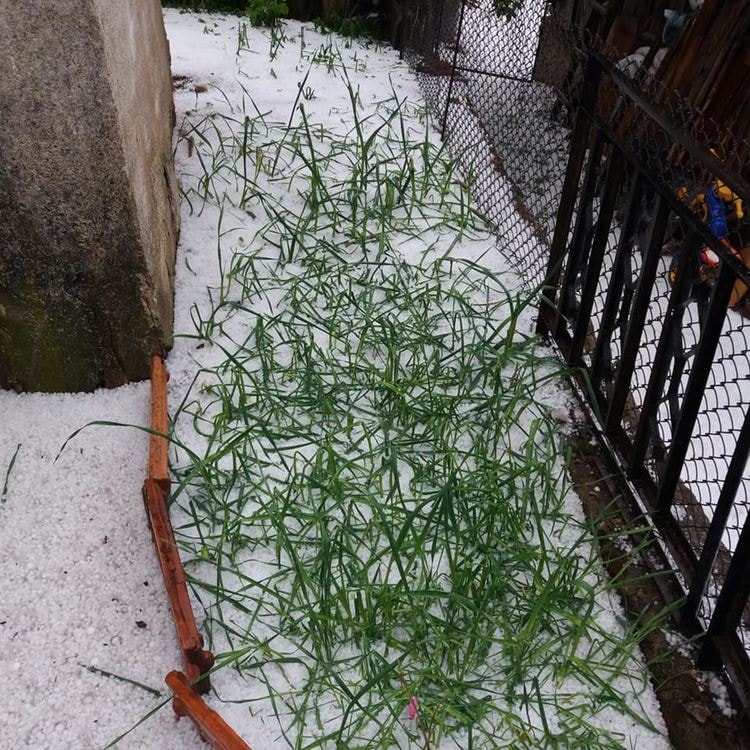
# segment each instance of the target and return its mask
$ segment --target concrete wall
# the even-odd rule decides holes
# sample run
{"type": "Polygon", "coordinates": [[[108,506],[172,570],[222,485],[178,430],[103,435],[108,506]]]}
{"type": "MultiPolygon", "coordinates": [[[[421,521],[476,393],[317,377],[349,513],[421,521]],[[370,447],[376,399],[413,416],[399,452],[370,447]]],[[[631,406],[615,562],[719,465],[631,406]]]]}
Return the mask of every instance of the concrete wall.
{"type": "Polygon", "coordinates": [[[168,49],[158,0],[0,0],[0,117],[0,386],[22,390],[65,391],[87,390],[147,377],[150,354],[165,351],[171,344],[174,257],[179,217],[171,150],[172,106],[168,49]]]}
{"type": "Polygon", "coordinates": [[[94,4],[102,30],[109,78],[116,104],[126,168],[134,196],[149,275],[154,280],[155,304],[161,320],[172,330],[175,252],[179,222],[179,194],[173,166],[172,147],[172,131],[174,124],[174,111],[169,63],[169,48],[163,22],[160,2],[147,0],[95,0],[94,4]]]}

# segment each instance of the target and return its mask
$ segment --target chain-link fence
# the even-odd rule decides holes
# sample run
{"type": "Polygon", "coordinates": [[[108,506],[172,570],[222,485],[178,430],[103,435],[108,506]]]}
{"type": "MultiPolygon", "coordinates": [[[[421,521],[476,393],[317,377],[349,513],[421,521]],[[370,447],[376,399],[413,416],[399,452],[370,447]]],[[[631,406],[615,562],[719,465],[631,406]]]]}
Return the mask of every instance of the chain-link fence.
{"type": "Polygon", "coordinates": [[[571,112],[580,78],[575,75],[572,56],[580,57],[573,33],[556,24],[554,15],[547,15],[546,0],[526,0],[511,19],[499,17],[491,0],[476,2],[415,0],[406,4],[404,54],[414,66],[438,124],[453,153],[460,158],[466,176],[472,177],[476,201],[504,239],[503,248],[530,288],[543,279],[568,156],[571,112]],[[557,37],[556,49],[537,56],[543,29],[557,37]]]}
{"type": "MultiPolygon", "coordinates": [[[[723,661],[747,664],[750,618],[744,618],[750,587],[743,570],[750,560],[750,477],[744,468],[750,447],[750,323],[748,312],[750,225],[745,212],[750,193],[747,180],[750,149],[721,123],[710,121],[652,72],[672,52],[655,44],[641,53],[624,57],[597,36],[599,16],[575,17],[571,3],[542,0],[406,0],[402,51],[414,66],[443,137],[474,188],[475,200],[497,230],[499,248],[530,290],[548,283],[542,320],[570,363],[586,368],[604,428],[668,544],[689,597],[683,613],[717,636],[723,661]]],[[[706,664],[712,652],[710,643],[703,652],[706,664]]]]}

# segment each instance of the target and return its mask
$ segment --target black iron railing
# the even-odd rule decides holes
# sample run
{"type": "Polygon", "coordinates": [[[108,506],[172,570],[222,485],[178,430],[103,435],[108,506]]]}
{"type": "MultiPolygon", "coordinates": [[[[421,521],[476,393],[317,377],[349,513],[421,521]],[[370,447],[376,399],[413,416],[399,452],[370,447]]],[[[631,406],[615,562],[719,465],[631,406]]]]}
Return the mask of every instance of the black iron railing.
{"type": "Polygon", "coordinates": [[[719,159],[688,139],[659,106],[644,100],[639,90],[601,55],[591,52],[572,136],[571,152],[560,204],[548,269],[548,290],[540,317],[540,328],[554,336],[567,362],[587,373],[589,389],[604,432],[662,535],[682,577],[687,598],[682,610],[683,619],[708,628],[698,665],[717,669],[723,660],[738,684],[748,673],[744,613],[750,591],[747,573],[750,562],[750,518],[745,507],[735,507],[739,491],[747,482],[745,468],[750,448],[750,411],[746,402],[721,404],[706,397],[725,377],[750,390],[746,369],[739,377],[723,363],[729,353],[745,363],[750,345],[749,331],[738,314],[728,310],[732,294],[750,284],[750,274],[737,249],[747,246],[750,232],[742,207],[750,193],[740,176],[731,173],[719,159]],[[697,207],[708,202],[708,190],[731,198],[716,204],[726,225],[726,237],[716,237],[709,222],[685,197],[688,165],[691,181],[699,178],[704,194],[697,207]],[[653,168],[655,127],[664,135],[663,169],[653,168]],[[631,125],[620,133],[601,103],[613,105],[631,125]],[[692,443],[707,438],[701,422],[715,425],[698,460],[692,443]],[[715,492],[708,503],[692,486],[710,480],[715,492]],[[718,452],[727,469],[718,476],[712,464],[718,452]],[[647,330],[648,318],[661,324],[657,337],[647,330]],[[733,509],[746,519],[729,528],[733,509]],[[703,469],[712,468],[696,482],[690,471],[703,469]],[[639,115],[637,131],[628,115],[635,108],[639,115]],[[671,254],[665,282],[665,247],[671,254]],[[682,170],[667,163],[679,157],[682,170]],[[731,415],[722,423],[722,409],[731,415]]]}

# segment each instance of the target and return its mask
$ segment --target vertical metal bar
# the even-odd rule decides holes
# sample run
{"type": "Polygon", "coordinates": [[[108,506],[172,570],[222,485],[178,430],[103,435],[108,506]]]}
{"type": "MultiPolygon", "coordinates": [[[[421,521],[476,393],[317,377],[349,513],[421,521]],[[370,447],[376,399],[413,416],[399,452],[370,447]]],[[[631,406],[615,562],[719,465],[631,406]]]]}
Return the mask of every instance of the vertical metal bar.
{"type": "Polygon", "coordinates": [[[748,572],[750,565],[750,513],[746,519],[728,569],[727,575],[718,598],[697,663],[700,669],[717,669],[721,667],[721,661],[713,643],[713,639],[730,635],[736,631],[743,611],[750,596],[750,576],[748,572]]]}
{"type": "Polygon", "coordinates": [[[738,489],[743,480],[745,468],[750,451],[750,407],[746,413],[732,457],[694,575],[691,581],[688,596],[683,609],[683,616],[695,621],[700,603],[715,560],[738,489]]]}
{"type": "Polygon", "coordinates": [[[644,325],[650,304],[652,292],[658,268],[664,234],[668,223],[669,209],[666,201],[660,194],[656,199],[656,205],[646,248],[625,338],[605,421],[605,431],[611,434],[620,423],[629,391],[644,325]]]}
{"type": "MultiPolygon", "coordinates": [[[[642,199],[640,191],[642,180],[640,172],[636,172],[631,181],[625,212],[609,285],[602,314],[602,318],[592,355],[591,378],[595,383],[605,377],[605,370],[611,366],[611,340],[621,306],[627,260],[633,251],[633,243],[631,239],[640,217],[642,206],[642,199]]],[[[611,374],[608,369],[607,376],[611,374]]]]}
{"type": "MultiPolygon", "coordinates": [[[[614,324],[613,333],[615,328],[617,330],[621,354],[626,340],[628,325],[632,311],[632,304],[638,281],[641,277],[642,268],[645,257],[645,249],[647,246],[647,241],[638,247],[641,263],[638,279],[633,279],[633,274],[632,270],[633,262],[633,256],[632,252],[627,254],[623,260],[623,289],[620,307],[620,312],[614,324]]],[[[635,249],[631,244],[631,250],[635,249]]]]}
{"type": "Polygon", "coordinates": [[[631,186],[628,194],[626,211],[622,226],[611,277],[606,297],[599,330],[592,358],[591,371],[591,379],[595,384],[602,378],[605,362],[611,360],[605,356],[605,351],[610,345],[611,336],[614,330],[621,299],[624,282],[624,268],[625,256],[632,252],[633,244],[630,239],[640,218],[642,199],[640,191],[642,187],[642,178],[640,172],[636,172],[632,179],[631,186]]]}
{"type": "Polygon", "coordinates": [[[611,231],[612,220],[619,193],[624,166],[624,158],[619,149],[614,148],[609,161],[604,187],[601,197],[599,211],[586,273],[573,335],[569,357],[571,363],[582,363],[582,356],[597,289],[599,285],[604,256],[606,252],[611,231]]]}
{"type": "Polygon", "coordinates": [[[705,324],[702,328],[697,350],[695,355],[676,428],[673,433],[666,467],[660,483],[657,504],[658,510],[667,511],[671,505],[700,408],[703,394],[711,371],[727,311],[727,307],[735,281],[735,274],[726,262],[722,262],[715,283],[705,324]]]}
{"type": "Polygon", "coordinates": [[[554,331],[555,335],[559,334],[575,307],[575,288],[582,257],[588,249],[585,242],[593,228],[593,204],[599,173],[601,160],[605,142],[603,133],[598,129],[594,136],[594,141],[589,152],[589,158],[579,201],[575,225],[568,251],[557,307],[554,331]]]}
{"type": "Polygon", "coordinates": [[[670,295],[660,337],[652,365],[649,381],[641,408],[641,412],[627,468],[627,474],[631,479],[641,473],[647,448],[651,435],[650,421],[657,412],[667,377],[671,355],[670,351],[672,330],[680,321],[684,312],[684,306],[689,295],[691,284],[691,268],[702,241],[696,233],[692,233],[686,241],[683,253],[679,260],[676,279],[670,295]]]}
{"type": "MultiPolygon", "coordinates": [[[[554,307],[556,300],[558,284],[568,242],[570,227],[574,211],[580,176],[583,166],[592,123],[592,117],[596,101],[602,70],[601,66],[594,57],[590,55],[585,65],[583,84],[571,140],[570,152],[561,195],[544,283],[545,290],[541,298],[541,305],[554,307]]],[[[544,335],[547,331],[542,314],[537,320],[537,333],[544,335]]]]}
{"type": "Polygon", "coordinates": [[[450,0],[443,0],[440,4],[436,37],[433,46],[432,52],[434,57],[437,57],[442,34],[442,28],[446,2],[450,2],[450,0]]]}
{"type": "MultiPolygon", "coordinates": [[[[452,92],[456,74],[457,59],[461,41],[465,8],[467,0],[461,0],[461,8],[457,33],[457,37],[454,51],[449,84],[446,100],[445,109],[441,129],[441,138],[445,140],[449,110],[452,96],[452,92]]],[[[444,3],[449,0],[443,0],[444,3]]]]}
{"type": "MultiPolygon", "coordinates": [[[[670,428],[673,434],[675,432],[681,408],[680,393],[682,382],[682,378],[689,359],[689,354],[685,350],[682,340],[682,331],[675,329],[673,332],[672,350],[674,354],[671,377],[668,389],[666,395],[666,403],[668,408],[670,420],[670,428]]],[[[693,291],[692,300],[695,300],[695,288],[693,291]]],[[[702,327],[699,322],[699,331],[702,327]]]]}

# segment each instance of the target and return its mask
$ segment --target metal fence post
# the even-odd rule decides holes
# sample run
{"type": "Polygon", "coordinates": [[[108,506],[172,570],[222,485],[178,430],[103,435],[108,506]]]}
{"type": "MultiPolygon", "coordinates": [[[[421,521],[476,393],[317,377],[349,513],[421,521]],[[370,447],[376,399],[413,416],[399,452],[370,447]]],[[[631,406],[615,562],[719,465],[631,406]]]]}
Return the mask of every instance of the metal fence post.
{"type": "Polygon", "coordinates": [[[601,170],[601,162],[605,144],[604,134],[598,127],[594,132],[588,152],[588,160],[582,186],[578,197],[577,216],[567,251],[564,270],[560,284],[560,292],[557,302],[553,335],[558,336],[566,324],[566,320],[576,310],[576,285],[582,259],[590,251],[593,238],[594,224],[593,214],[595,198],[601,170]]]}
{"type": "MultiPolygon", "coordinates": [[[[467,0],[461,0],[461,7],[457,32],[456,44],[455,44],[450,76],[449,86],[446,98],[445,108],[441,128],[441,138],[445,140],[446,134],[449,110],[451,103],[453,87],[455,79],[458,60],[458,56],[461,40],[465,8],[467,0]]],[[[443,0],[443,5],[447,0],[443,0]]]]}
{"type": "Polygon", "coordinates": [[[627,204],[609,286],[606,297],[600,325],[591,362],[591,381],[596,383],[605,376],[605,369],[609,369],[610,359],[608,349],[610,340],[620,308],[622,293],[625,282],[625,260],[633,251],[633,244],[631,238],[639,221],[643,205],[642,191],[643,185],[642,175],[638,172],[633,176],[628,193],[627,204]]]}
{"type": "Polygon", "coordinates": [[[435,39],[433,45],[432,52],[433,56],[437,56],[442,35],[442,28],[446,2],[451,0],[442,0],[439,8],[437,30],[435,39]]]}
{"type": "Polygon", "coordinates": [[[561,201],[558,209],[540,304],[540,313],[537,324],[537,333],[544,335],[548,328],[544,319],[545,308],[554,308],[561,271],[567,248],[569,231],[575,208],[579,180],[583,168],[602,71],[601,64],[590,54],[585,65],[583,84],[571,140],[570,151],[561,194],[561,201]]]}
{"type": "Polygon", "coordinates": [[[599,282],[604,258],[611,230],[611,226],[620,186],[620,182],[624,169],[624,158],[619,149],[614,149],[610,157],[592,242],[590,255],[588,261],[569,354],[569,362],[573,364],[581,363],[595,297],[599,282]]]}

